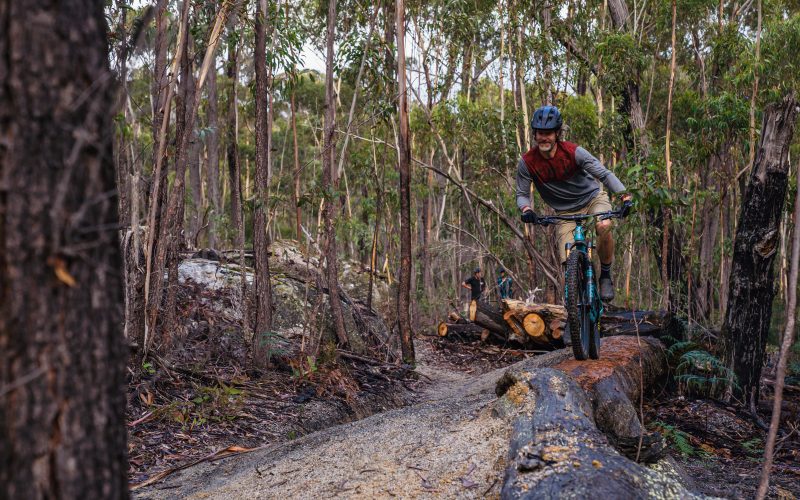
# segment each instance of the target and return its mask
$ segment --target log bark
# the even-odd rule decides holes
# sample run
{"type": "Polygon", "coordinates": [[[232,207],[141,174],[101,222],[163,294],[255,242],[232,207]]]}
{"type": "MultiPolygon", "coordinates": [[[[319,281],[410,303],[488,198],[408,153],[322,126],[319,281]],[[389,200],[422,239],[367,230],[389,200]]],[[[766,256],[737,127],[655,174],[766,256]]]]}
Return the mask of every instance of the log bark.
{"type": "Polygon", "coordinates": [[[470,339],[478,339],[485,341],[489,336],[489,331],[486,329],[474,323],[452,323],[440,322],[437,328],[437,332],[440,337],[462,336],[462,337],[470,339]]]}
{"type": "Polygon", "coordinates": [[[775,292],[773,263],[779,241],[779,225],[786,196],[789,166],[788,153],[797,119],[798,112],[796,96],[792,92],[779,103],[768,107],[765,113],[757,155],[744,196],[736,229],[727,307],[722,333],[724,363],[734,371],[745,404],[757,403],[759,395],[759,384],[775,292]]]}
{"type": "Polygon", "coordinates": [[[0,0],[0,171],[0,498],[128,498],[124,392],[126,351],[122,334],[122,284],[115,174],[112,147],[113,79],[110,68],[104,3],[85,0],[58,2],[0,0]]]}
{"type": "MultiPolygon", "coordinates": [[[[569,360],[561,362],[552,369],[525,370],[523,366],[510,369],[498,382],[496,392],[500,397],[494,411],[504,417],[513,419],[510,447],[501,498],[571,498],[604,497],[612,498],[693,497],[675,477],[648,469],[625,457],[631,455],[630,443],[637,442],[642,428],[632,401],[636,400],[641,389],[658,380],[665,373],[666,363],[660,343],[653,339],[642,339],[641,349],[634,338],[617,337],[603,341],[601,360],[584,362],[569,360]]],[[[663,441],[657,434],[645,436],[645,458],[656,459],[663,449],[663,441]]]]}
{"type": "Polygon", "coordinates": [[[499,310],[494,309],[485,302],[473,300],[470,304],[469,316],[469,320],[477,325],[490,331],[498,334],[506,338],[509,336],[509,328],[503,319],[503,317],[499,310]]]}

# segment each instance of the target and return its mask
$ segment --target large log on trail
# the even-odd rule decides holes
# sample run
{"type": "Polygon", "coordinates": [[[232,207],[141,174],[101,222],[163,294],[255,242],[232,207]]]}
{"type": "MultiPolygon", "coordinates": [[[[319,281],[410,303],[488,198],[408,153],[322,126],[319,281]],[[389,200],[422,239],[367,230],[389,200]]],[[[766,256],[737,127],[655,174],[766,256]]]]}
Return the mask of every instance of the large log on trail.
{"type": "Polygon", "coordinates": [[[503,338],[508,338],[509,334],[509,328],[505,322],[502,314],[499,309],[492,308],[487,302],[472,300],[469,309],[469,320],[475,324],[490,331],[499,335],[503,338]]]}
{"type": "Polygon", "coordinates": [[[512,420],[512,434],[501,498],[581,498],[585,497],[638,498],[666,497],[687,498],[694,497],[675,477],[654,471],[629,459],[637,455],[640,432],[644,446],[639,461],[647,461],[657,458],[663,449],[663,440],[656,434],[644,434],[633,403],[641,391],[664,375],[666,367],[663,350],[657,339],[641,338],[641,348],[633,337],[614,337],[603,340],[599,361],[582,361],[566,360],[550,368],[527,370],[522,366],[509,369],[498,382],[496,392],[500,397],[495,408],[496,413],[512,420]]]}

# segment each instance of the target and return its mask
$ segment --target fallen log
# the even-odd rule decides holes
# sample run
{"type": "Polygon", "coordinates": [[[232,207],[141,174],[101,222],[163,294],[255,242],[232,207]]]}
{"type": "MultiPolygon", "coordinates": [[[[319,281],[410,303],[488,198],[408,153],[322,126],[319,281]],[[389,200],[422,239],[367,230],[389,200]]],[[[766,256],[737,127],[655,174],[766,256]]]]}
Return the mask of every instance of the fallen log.
{"type": "Polygon", "coordinates": [[[437,328],[437,332],[440,337],[448,337],[446,336],[456,335],[470,339],[478,339],[485,341],[490,334],[488,330],[480,326],[473,323],[452,323],[440,322],[437,328]]]}
{"type": "Polygon", "coordinates": [[[572,360],[563,361],[552,368],[526,369],[524,364],[509,369],[497,383],[496,392],[500,397],[495,406],[496,414],[513,420],[508,460],[501,496],[505,498],[573,498],[592,497],[627,498],[693,498],[692,494],[675,476],[647,468],[626,457],[637,451],[631,449],[634,443],[638,445],[640,433],[644,445],[640,459],[652,460],[659,457],[663,449],[663,441],[657,434],[645,435],[632,401],[637,401],[640,390],[660,379],[666,370],[663,349],[657,340],[643,338],[640,349],[635,338],[613,337],[603,341],[600,360],[579,362],[572,360]]]}
{"type": "Polygon", "coordinates": [[[489,304],[482,301],[471,300],[469,311],[469,320],[475,324],[481,327],[499,335],[503,338],[508,338],[510,333],[509,328],[505,322],[502,313],[497,309],[492,308],[489,304]]]}

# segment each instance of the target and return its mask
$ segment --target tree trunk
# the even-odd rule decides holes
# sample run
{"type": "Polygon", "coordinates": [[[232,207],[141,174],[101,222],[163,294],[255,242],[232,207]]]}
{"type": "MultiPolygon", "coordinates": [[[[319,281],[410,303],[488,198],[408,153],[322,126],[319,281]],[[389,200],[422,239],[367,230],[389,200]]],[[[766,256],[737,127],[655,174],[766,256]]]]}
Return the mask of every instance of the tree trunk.
{"type": "MultiPolygon", "coordinates": [[[[207,71],[218,43],[223,21],[229,5],[225,2],[220,8],[212,31],[210,35],[199,77],[193,89],[192,102],[187,103],[186,116],[182,134],[178,136],[178,141],[175,181],[171,189],[164,222],[159,230],[158,239],[160,243],[153,262],[153,273],[156,279],[152,286],[148,315],[149,323],[152,332],[157,323],[163,292],[161,281],[167,262],[167,256],[168,252],[176,253],[182,235],[183,225],[182,217],[183,213],[183,196],[185,188],[185,176],[192,147],[191,143],[196,116],[201,96],[199,90],[203,85],[207,71]]],[[[188,10],[183,12],[188,18],[188,10]]],[[[188,35],[188,30],[183,31],[188,35]]],[[[173,271],[178,271],[176,266],[173,271]]]]}
{"type": "Polygon", "coordinates": [[[479,340],[485,341],[489,336],[489,330],[486,329],[474,323],[452,323],[440,322],[437,328],[437,333],[439,337],[447,337],[451,338],[456,337],[468,340],[481,339],[479,340]]]}
{"type": "Polygon", "coordinates": [[[291,126],[292,130],[293,146],[294,172],[293,181],[292,201],[294,209],[295,221],[295,237],[299,242],[302,238],[302,212],[300,204],[300,189],[302,176],[302,172],[300,167],[299,150],[296,119],[296,108],[295,97],[296,89],[292,87],[290,98],[291,126]]]}
{"type": "Polygon", "coordinates": [[[266,38],[268,9],[267,0],[259,0],[257,4],[255,24],[255,43],[254,58],[256,85],[255,105],[256,109],[255,143],[256,151],[256,197],[254,219],[254,245],[255,267],[256,319],[253,342],[254,361],[257,366],[265,366],[268,362],[267,354],[269,338],[267,335],[271,329],[271,295],[269,265],[269,243],[267,237],[268,186],[269,182],[271,134],[268,113],[268,74],[266,52],[266,38]]]}
{"type": "MultiPolygon", "coordinates": [[[[334,214],[338,214],[338,198],[335,194],[337,187],[335,164],[335,99],[333,81],[333,67],[335,28],[337,15],[336,6],[336,0],[329,0],[326,36],[325,121],[323,159],[323,175],[322,186],[325,193],[325,203],[323,211],[326,239],[325,251],[327,284],[330,291],[338,290],[338,260],[335,229],[333,220],[334,214]]],[[[341,303],[336,293],[329,293],[334,328],[338,341],[342,345],[348,345],[347,333],[345,328],[341,303]]]]}
{"type": "Polygon", "coordinates": [[[0,0],[0,113],[0,349],[0,498],[128,498],[125,420],[125,363],[127,354],[122,335],[122,283],[115,176],[112,151],[113,105],[105,15],[102,2],[70,1],[69,8],[49,2],[19,2],[0,0]]]}
{"type": "Polygon", "coordinates": [[[210,248],[217,249],[218,245],[217,222],[222,212],[222,204],[220,194],[219,149],[219,116],[218,103],[219,97],[218,92],[216,62],[210,68],[207,85],[207,117],[208,133],[206,145],[206,168],[208,199],[211,210],[208,219],[207,241],[210,248]]]}
{"type": "MultiPolygon", "coordinates": [[[[786,307],[787,319],[783,334],[778,363],[775,376],[775,388],[771,420],[764,455],[761,477],[757,494],[759,500],[765,498],[769,483],[770,470],[773,463],[773,455],[782,412],[782,405],[788,359],[795,339],[795,329],[797,300],[798,268],[800,264],[800,228],[797,224],[800,219],[800,190],[796,190],[795,199],[794,216],[795,226],[792,241],[790,272],[787,285],[788,302],[786,307]]],[[[800,162],[796,171],[800,173],[800,162]]]]}
{"type": "Polygon", "coordinates": [[[792,92],[780,102],[769,106],[765,112],[758,151],[742,203],[733,247],[734,251],[730,275],[727,309],[722,332],[723,361],[736,375],[739,393],[747,405],[758,402],[760,378],[775,292],[773,263],[779,241],[779,226],[787,189],[789,168],[788,151],[792,140],[798,112],[796,96],[792,92]]]}
{"type": "Polygon", "coordinates": [[[245,271],[245,235],[242,210],[243,202],[241,184],[241,173],[238,140],[238,74],[238,34],[234,33],[239,12],[233,12],[227,28],[229,32],[228,45],[228,59],[226,65],[226,75],[230,82],[231,88],[228,100],[226,135],[227,146],[226,151],[230,189],[230,208],[231,220],[235,233],[235,246],[239,253],[239,263],[241,271],[241,286],[239,296],[243,331],[246,338],[250,329],[249,314],[247,304],[247,283],[245,271]]]}
{"type": "Polygon", "coordinates": [[[408,104],[406,85],[405,32],[405,15],[404,0],[396,0],[396,28],[398,59],[398,66],[397,75],[399,98],[399,145],[398,156],[400,215],[400,229],[401,259],[398,288],[397,309],[403,359],[405,363],[413,365],[415,361],[415,356],[410,314],[410,293],[412,276],[411,245],[411,228],[410,171],[410,156],[408,104]]]}

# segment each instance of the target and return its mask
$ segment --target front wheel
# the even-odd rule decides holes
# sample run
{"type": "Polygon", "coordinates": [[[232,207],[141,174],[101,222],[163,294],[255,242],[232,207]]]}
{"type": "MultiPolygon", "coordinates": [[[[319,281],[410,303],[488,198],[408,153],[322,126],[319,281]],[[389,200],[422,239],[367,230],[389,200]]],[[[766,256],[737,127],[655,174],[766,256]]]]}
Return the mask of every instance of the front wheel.
{"type": "Polygon", "coordinates": [[[567,317],[574,356],[578,360],[585,360],[589,358],[590,352],[592,323],[590,315],[591,304],[588,290],[587,271],[589,263],[587,255],[579,250],[575,249],[570,254],[567,262],[566,273],[566,305],[567,317]]]}

